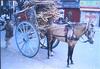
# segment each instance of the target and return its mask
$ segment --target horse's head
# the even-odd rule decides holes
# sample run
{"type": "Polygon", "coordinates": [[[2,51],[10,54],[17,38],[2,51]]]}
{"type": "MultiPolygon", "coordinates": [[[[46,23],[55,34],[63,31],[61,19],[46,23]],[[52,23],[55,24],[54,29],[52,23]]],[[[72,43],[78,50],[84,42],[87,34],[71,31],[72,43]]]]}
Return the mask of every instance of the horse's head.
{"type": "Polygon", "coordinates": [[[95,43],[94,42],[93,38],[94,38],[95,31],[94,30],[94,25],[92,24],[91,23],[88,27],[88,28],[85,34],[88,39],[88,40],[84,42],[89,42],[91,44],[95,43]]]}

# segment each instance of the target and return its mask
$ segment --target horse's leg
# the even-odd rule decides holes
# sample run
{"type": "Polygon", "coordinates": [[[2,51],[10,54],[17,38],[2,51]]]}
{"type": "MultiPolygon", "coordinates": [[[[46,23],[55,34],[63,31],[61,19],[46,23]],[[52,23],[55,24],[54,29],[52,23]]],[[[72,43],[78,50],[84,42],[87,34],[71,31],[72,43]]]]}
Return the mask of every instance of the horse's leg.
{"type": "Polygon", "coordinates": [[[70,56],[71,64],[73,64],[73,62],[72,57],[74,48],[73,45],[70,49],[70,56]]]}
{"type": "Polygon", "coordinates": [[[51,42],[51,48],[50,46],[51,56],[53,56],[53,47],[52,49],[53,45],[53,44],[55,40],[54,36],[51,42]]]}
{"type": "Polygon", "coordinates": [[[69,63],[70,55],[71,54],[70,51],[70,46],[68,46],[68,54],[67,63],[67,67],[69,67],[69,63]]]}
{"type": "Polygon", "coordinates": [[[48,60],[50,57],[50,38],[48,30],[46,34],[47,40],[47,46],[48,54],[47,52],[48,56],[48,60]]]}
{"type": "Polygon", "coordinates": [[[48,60],[50,57],[50,43],[48,39],[47,40],[47,44],[48,56],[48,60]]]}
{"type": "Polygon", "coordinates": [[[52,36],[50,30],[47,30],[46,37],[47,35],[47,41],[48,53],[48,60],[50,58],[52,51],[52,46],[54,42],[53,38],[53,34],[52,36]]]}

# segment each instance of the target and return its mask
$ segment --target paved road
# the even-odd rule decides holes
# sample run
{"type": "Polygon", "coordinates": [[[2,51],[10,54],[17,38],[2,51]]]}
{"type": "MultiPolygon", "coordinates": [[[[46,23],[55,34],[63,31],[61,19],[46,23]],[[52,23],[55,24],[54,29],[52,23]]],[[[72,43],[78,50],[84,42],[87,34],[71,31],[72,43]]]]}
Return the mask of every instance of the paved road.
{"type": "MultiPolygon", "coordinates": [[[[11,40],[11,45],[6,49],[4,48],[5,44],[4,39],[4,34],[6,33],[2,32],[1,35],[2,35],[1,46],[1,69],[67,69],[66,65],[67,61],[66,63],[67,59],[67,44],[63,42],[59,42],[61,43],[54,49],[54,53],[55,55],[49,59],[47,59],[47,50],[43,49],[40,49],[38,53],[35,57],[31,58],[24,57],[19,51],[16,45],[14,37],[11,40]]],[[[95,41],[93,45],[92,45],[88,43],[81,43],[79,40],[78,43],[76,45],[73,56],[74,64],[70,66],[70,69],[100,69],[100,37],[99,39],[100,35],[100,30],[97,30],[96,33],[95,37],[95,41]]]]}

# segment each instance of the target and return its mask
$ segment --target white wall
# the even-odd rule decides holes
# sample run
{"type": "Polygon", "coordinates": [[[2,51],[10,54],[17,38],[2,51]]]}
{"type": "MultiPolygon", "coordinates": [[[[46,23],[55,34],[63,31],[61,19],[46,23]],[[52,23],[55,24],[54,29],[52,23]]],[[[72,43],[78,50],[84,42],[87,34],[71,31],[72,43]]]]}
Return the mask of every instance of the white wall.
{"type": "Polygon", "coordinates": [[[99,26],[99,17],[100,13],[98,12],[91,12],[81,11],[81,15],[80,22],[82,23],[86,22],[84,23],[88,23],[91,18],[91,21],[93,21],[93,23],[95,26],[99,26]]]}

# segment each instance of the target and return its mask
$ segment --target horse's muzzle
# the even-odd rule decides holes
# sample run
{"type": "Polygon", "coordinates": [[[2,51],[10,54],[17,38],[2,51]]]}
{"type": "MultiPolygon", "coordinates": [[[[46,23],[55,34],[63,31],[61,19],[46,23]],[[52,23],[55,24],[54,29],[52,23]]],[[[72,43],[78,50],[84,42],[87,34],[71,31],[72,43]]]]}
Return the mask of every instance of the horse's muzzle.
{"type": "Polygon", "coordinates": [[[92,40],[90,40],[89,43],[92,44],[95,42],[92,40]]]}
{"type": "Polygon", "coordinates": [[[94,42],[93,40],[88,40],[84,41],[84,43],[89,42],[91,44],[95,43],[94,42]]]}

